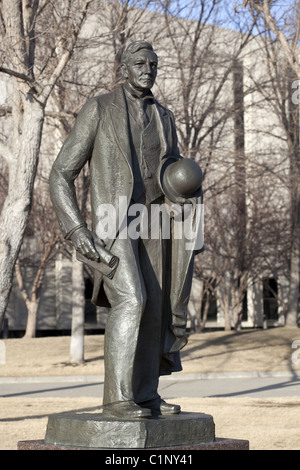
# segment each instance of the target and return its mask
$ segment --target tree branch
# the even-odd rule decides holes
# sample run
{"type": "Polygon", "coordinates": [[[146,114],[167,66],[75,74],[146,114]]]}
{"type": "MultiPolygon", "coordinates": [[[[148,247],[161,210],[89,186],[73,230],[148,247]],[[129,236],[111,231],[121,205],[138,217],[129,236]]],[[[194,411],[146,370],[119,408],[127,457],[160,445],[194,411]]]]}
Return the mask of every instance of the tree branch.
{"type": "Polygon", "coordinates": [[[34,80],[30,77],[22,73],[17,72],[13,70],[2,67],[0,67],[0,72],[13,76],[31,84],[35,83],[34,80]]]}
{"type": "Polygon", "coordinates": [[[92,1],[87,1],[82,14],[80,21],[78,25],[74,31],[72,36],[71,43],[66,51],[62,55],[55,69],[40,95],[42,103],[46,103],[49,96],[51,92],[62,72],[68,63],[73,53],[74,47],[76,43],[83,24],[86,18],[89,7],[92,1]]]}

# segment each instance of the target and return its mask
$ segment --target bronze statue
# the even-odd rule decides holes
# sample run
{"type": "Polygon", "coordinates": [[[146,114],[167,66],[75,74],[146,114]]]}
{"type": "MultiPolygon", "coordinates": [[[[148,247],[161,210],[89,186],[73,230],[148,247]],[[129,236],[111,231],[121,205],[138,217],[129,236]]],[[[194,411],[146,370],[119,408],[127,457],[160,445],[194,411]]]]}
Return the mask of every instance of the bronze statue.
{"type": "MultiPolygon", "coordinates": [[[[201,170],[195,163],[181,157],[179,152],[173,114],[157,102],[150,91],[154,84],[157,73],[157,56],[148,42],[138,41],[129,45],[122,55],[122,73],[126,82],[111,92],[88,100],[81,110],[70,134],[63,146],[53,166],[50,178],[50,194],[64,238],[72,242],[80,258],[95,267],[93,302],[97,305],[108,305],[109,310],[105,332],[105,376],[103,406],[103,416],[116,418],[143,417],[180,413],[180,406],[166,403],[157,392],[160,375],[182,370],[178,351],[188,342],[185,333],[187,307],[192,279],[194,255],[201,251],[202,247],[187,248],[185,238],[161,237],[124,236],[124,231],[134,219],[134,209],[143,207],[150,213],[152,208],[165,203],[170,205],[174,202],[189,208],[193,218],[193,209],[201,200],[201,170]],[[88,229],[77,204],[74,182],[83,167],[88,161],[90,169],[91,185],[92,229],[88,229]],[[112,208],[115,221],[105,240],[103,236],[104,208],[112,208]],[[100,267],[111,267],[106,271],[100,267]]],[[[170,218],[170,225],[174,224],[174,213],[170,218]]],[[[147,220],[151,233],[151,215],[147,220]]]]}

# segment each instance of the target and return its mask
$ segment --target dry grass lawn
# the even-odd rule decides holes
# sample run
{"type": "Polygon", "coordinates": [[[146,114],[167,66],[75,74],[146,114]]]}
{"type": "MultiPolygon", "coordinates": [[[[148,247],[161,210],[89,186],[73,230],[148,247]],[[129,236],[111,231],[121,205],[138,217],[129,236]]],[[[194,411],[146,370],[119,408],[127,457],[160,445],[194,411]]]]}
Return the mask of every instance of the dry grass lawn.
{"type": "MultiPolygon", "coordinates": [[[[300,365],[294,365],[291,360],[291,356],[294,351],[291,347],[294,340],[300,340],[300,329],[274,328],[266,330],[257,330],[247,329],[238,333],[221,331],[207,332],[190,336],[187,346],[182,350],[183,373],[191,373],[253,371],[287,371],[300,370],[300,365]]],[[[50,337],[30,339],[11,339],[5,340],[6,350],[6,365],[0,365],[0,377],[50,376],[57,375],[104,375],[104,357],[103,353],[104,335],[86,335],[85,340],[85,364],[75,366],[69,363],[69,357],[70,337],[50,337]]]]}

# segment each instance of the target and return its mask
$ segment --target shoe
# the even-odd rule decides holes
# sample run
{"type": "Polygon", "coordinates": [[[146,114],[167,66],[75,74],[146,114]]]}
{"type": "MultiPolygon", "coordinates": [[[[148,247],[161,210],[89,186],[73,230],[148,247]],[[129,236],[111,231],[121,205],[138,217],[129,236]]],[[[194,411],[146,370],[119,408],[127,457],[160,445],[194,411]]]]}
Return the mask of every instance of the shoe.
{"type": "Polygon", "coordinates": [[[103,406],[102,416],[105,418],[127,419],[134,418],[145,418],[151,416],[151,410],[146,408],[142,408],[133,401],[126,401],[122,402],[118,402],[106,405],[103,406]]]}
{"type": "Polygon", "coordinates": [[[181,412],[181,408],[180,405],[175,404],[171,404],[167,403],[163,400],[162,400],[159,408],[162,415],[165,415],[178,414],[181,412]]]}
{"type": "Polygon", "coordinates": [[[156,416],[161,415],[163,416],[168,415],[178,414],[182,411],[180,405],[167,403],[162,399],[160,398],[156,398],[158,399],[151,400],[141,403],[140,404],[141,407],[146,407],[146,408],[151,410],[152,414],[156,416]]]}

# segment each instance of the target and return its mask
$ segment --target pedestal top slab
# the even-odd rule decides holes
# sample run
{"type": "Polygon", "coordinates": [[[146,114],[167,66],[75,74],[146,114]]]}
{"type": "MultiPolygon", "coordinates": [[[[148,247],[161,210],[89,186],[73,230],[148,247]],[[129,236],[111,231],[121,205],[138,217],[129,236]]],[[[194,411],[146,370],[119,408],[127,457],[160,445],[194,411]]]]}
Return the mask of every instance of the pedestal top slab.
{"type": "Polygon", "coordinates": [[[94,448],[106,448],[110,449],[167,447],[171,446],[192,445],[203,443],[213,442],[215,437],[215,428],[213,417],[207,414],[182,412],[176,415],[155,417],[140,419],[128,419],[124,420],[118,419],[103,418],[101,414],[87,413],[66,413],[49,416],[45,440],[46,444],[94,448]]]}

